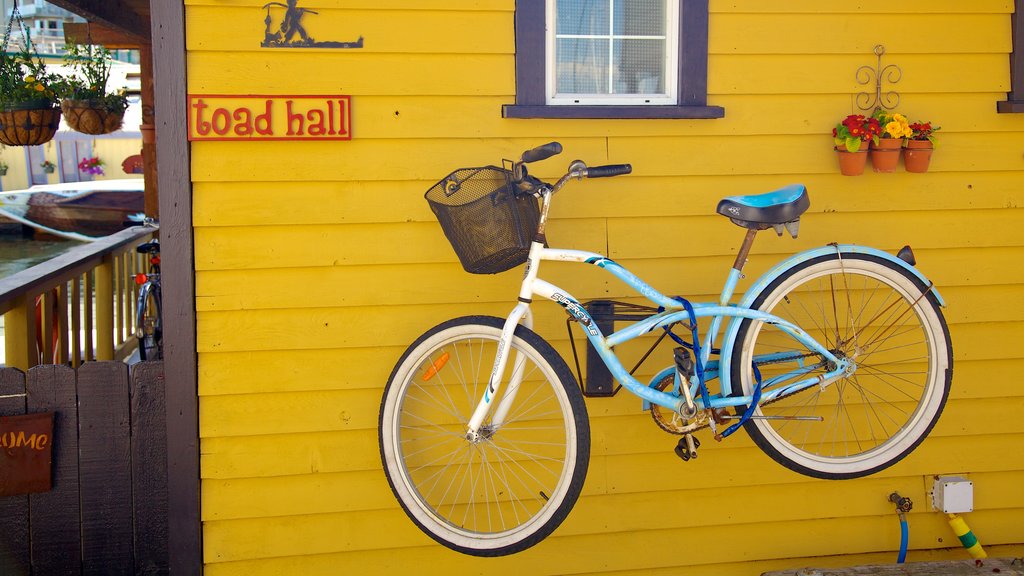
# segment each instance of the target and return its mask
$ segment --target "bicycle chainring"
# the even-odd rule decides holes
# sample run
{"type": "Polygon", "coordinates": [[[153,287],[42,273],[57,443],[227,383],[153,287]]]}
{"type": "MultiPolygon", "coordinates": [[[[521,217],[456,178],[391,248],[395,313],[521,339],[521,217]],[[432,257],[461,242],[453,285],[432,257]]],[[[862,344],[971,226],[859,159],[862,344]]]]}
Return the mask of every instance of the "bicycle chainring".
{"type": "MultiPolygon", "coordinates": [[[[708,426],[708,411],[700,411],[693,419],[685,419],[678,413],[651,402],[650,407],[651,416],[660,429],[671,434],[682,435],[704,428],[708,426]]],[[[668,375],[652,387],[663,392],[672,387],[674,379],[673,375],[668,375]]]]}

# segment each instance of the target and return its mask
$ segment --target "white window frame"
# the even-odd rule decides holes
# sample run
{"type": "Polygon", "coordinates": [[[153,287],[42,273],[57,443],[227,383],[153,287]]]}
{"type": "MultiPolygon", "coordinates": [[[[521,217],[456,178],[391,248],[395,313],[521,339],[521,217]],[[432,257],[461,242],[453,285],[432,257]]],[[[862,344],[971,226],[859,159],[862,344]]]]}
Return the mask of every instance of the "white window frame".
{"type": "MultiPolygon", "coordinates": [[[[546,80],[546,101],[548,105],[564,106],[583,105],[616,105],[643,106],[674,105],[678,103],[679,37],[679,23],[678,0],[663,0],[665,7],[665,36],[644,36],[614,35],[614,4],[616,0],[607,0],[610,4],[610,29],[608,35],[565,35],[561,37],[585,39],[590,38],[613,40],[609,46],[609,75],[612,76],[612,53],[615,39],[662,39],[666,40],[664,68],[663,67],[665,93],[643,94],[556,94],[556,70],[557,58],[555,53],[557,24],[556,0],[546,0],[546,60],[545,64],[546,80]]],[[[608,85],[612,86],[611,77],[608,85]]]]}

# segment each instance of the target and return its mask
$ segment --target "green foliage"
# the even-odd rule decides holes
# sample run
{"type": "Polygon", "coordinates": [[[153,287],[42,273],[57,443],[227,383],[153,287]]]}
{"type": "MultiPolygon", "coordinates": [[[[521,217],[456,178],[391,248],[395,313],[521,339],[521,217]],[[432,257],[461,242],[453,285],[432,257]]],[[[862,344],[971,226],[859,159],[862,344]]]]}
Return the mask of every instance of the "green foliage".
{"type": "Polygon", "coordinates": [[[59,76],[47,72],[44,62],[24,48],[22,51],[13,53],[0,52],[0,105],[20,104],[30,102],[40,102],[42,106],[57,104],[56,86],[61,83],[59,76]]]}
{"type": "Polygon", "coordinates": [[[860,150],[862,143],[869,141],[877,143],[881,130],[880,124],[876,118],[867,118],[862,115],[849,115],[833,129],[832,133],[836,147],[845,149],[850,152],[856,152],[860,150]]]}
{"type": "Polygon", "coordinates": [[[937,126],[932,126],[931,122],[925,122],[919,121],[908,125],[912,133],[910,137],[913,140],[927,140],[931,142],[933,146],[937,146],[937,140],[933,133],[942,129],[937,126]]]}
{"type": "Polygon", "coordinates": [[[72,74],[62,80],[56,90],[62,98],[73,100],[88,101],[94,106],[116,113],[123,113],[127,107],[127,98],[123,89],[116,92],[108,92],[107,88],[112,60],[110,51],[101,46],[69,44],[64,59],[72,74]]]}

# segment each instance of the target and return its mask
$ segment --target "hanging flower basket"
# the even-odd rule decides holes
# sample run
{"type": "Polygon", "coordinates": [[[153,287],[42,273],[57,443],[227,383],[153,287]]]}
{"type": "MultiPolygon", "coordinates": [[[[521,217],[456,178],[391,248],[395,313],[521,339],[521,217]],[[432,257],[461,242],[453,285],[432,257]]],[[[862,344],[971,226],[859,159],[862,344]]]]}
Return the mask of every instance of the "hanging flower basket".
{"type": "Polygon", "coordinates": [[[101,101],[64,99],[61,103],[61,108],[66,122],[70,128],[78,132],[91,135],[107,134],[119,130],[122,126],[124,114],[124,109],[109,110],[101,101]]]}
{"type": "Polygon", "coordinates": [[[45,100],[22,102],[0,102],[0,143],[11,146],[33,146],[42,144],[52,139],[59,128],[61,113],[60,109],[54,106],[52,102],[45,100]]]}
{"type": "Polygon", "coordinates": [[[78,132],[90,135],[108,134],[121,128],[125,111],[127,107],[127,97],[123,89],[108,92],[107,87],[112,61],[110,51],[101,46],[69,44],[66,46],[65,63],[73,73],[65,78],[58,91],[62,98],[61,107],[68,126],[78,132]]]}
{"type": "Polygon", "coordinates": [[[45,64],[35,51],[29,33],[15,1],[0,48],[0,143],[12,146],[35,146],[46,142],[53,138],[59,126],[61,111],[56,106],[55,86],[59,83],[59,78],[47,72],[45,64]],[[15,51],[10,38],[16,24],[22,38],[20,50],[15,51]]]}

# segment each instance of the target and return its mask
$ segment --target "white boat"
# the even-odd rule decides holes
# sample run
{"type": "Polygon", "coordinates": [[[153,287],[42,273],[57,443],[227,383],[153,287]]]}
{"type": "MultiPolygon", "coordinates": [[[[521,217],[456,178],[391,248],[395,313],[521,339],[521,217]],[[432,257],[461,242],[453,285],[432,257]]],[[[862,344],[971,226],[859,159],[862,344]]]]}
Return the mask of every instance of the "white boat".
{"type": "Polygon", "coordinates": [[[144,210],[144,179],[127,179],[105,180],[33,186],[24,190],[0,192],[0,215],[45,233],[68,239],[89,242],[122,230],[125,222],[144,210]]]}

